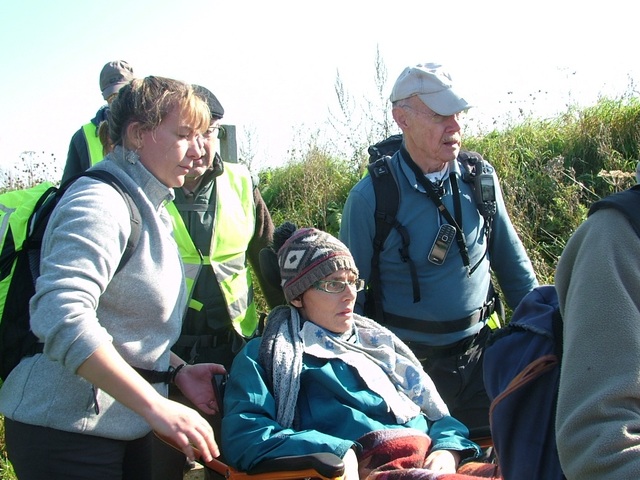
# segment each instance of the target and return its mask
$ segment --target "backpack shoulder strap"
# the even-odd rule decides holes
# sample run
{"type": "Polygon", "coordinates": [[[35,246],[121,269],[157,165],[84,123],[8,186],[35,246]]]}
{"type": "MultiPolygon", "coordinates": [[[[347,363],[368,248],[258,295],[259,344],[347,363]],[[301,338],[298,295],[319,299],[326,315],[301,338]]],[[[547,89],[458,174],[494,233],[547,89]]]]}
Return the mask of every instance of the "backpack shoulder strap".
{"type": "Polygon", "coordinates": [[[373,163],[377,160],[385,156],[391,156],[400,149],[403,141],[403,134],[395,134],[373,145],[369,146],[368,150],[369,156],[369,164],[373,163]]]}
{"type": "Polygon", "coordinates": [[[395,222],[399,204],[399,191],[395,177],[388,164],[390,156],[384,156],[367,166],[372,182],[374,190],[376,203],[375,212],[376,232],[374,238],[374,251],[378,252],[382,250],[384,242],[392,229],[395,222]]]}
{"type": "Polygon", "coordinates": [[[563,322],[559,307],[556,307],[553,312],[552,317],[552,326],[554,338],[554,344],[556,356],[558,357],[559,361],[561,361],[563,353],[563,322]]]}
{"type": "Polygon", "coordinates": [[[477,152],[471,151],[459,151],[458,160],[462,168],[462,177],[463,181],[470,184],[473,190],[477,209],[484,218],[487,223],[491,222],[492,218],[496,213],[496,208],[495,193],[496,185],[494,185],[493,174],[495,169],[477,152]]]}
{"type": "MultiPolygon", "coordinates": [[[[103,182],[111,186],[120,193],[128,207],[130,216],[131,226],[131,233],[128,239],[123,255],[116,271],[116,273],[124,267],[129,260],[136,248],[141,234],[141,215],[137,206],[129,190],[120,179],[113,174],[105,170],[89,170],[78,176],[87,176],[103,182]]],[[[66,188],[68,184],[60,188],[66,188]]]]}
{"type": "Polygon", "coordinates": [[[375,226],[375,233],[373,241],[373,251],[371,263],[371,272],[370,285],[367,295],[367,314],[378,321],[383,321],[382,294],[380,272],[380,254],[386,239],[390,233],[395,222],[399,203],[399,193],[395,178],[388,164],[390,157],[384,155],[368,165],[369,174],[371,178],[375,196],[375,210],[374,214],[375,226]]]}
{"type": "Polygon", "coordinates": [[[409,264],[412,280],[414,302],[420,301],[420,292],[416,268],[409,254],[410,239],[407,230],[398,221],[396,217],[400,201],[398,184],[394,174],[389,165],[390,156],[384,155],[368,165],[369,174],[371,178],[374,190],[376,203],[374,216],[375,222],[375,233],[373,241],[373,253],[371,263],[371,272],[370,287],[367,300],[367,314],[379,322],[383,322],[382,294],[380,274],[380,254],[384,247],[384,243],[394,227],[402,237],[402,245],[400,252],[402,259],[409,264]]]}
{"type": "Polygon", "coordinates": [[[636,185],[626,190],[610,195],[594,203],[590,208],[588,215],[592,214],[596,211],[606,208],[615,208],[621,212],[629,221],[636,232],[640,237],[640,185],[636,185]]]}

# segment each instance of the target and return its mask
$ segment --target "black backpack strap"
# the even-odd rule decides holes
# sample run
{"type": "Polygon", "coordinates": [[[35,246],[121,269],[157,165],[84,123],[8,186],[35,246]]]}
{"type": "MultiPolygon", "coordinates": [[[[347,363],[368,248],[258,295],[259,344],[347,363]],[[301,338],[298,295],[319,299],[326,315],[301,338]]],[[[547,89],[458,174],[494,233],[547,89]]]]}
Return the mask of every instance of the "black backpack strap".
{"type": "Polygon", "coordinates": [[[380,322],[383,320],[382,298],[380,272],[380,255],[385,241],[392,229],[394,224],[399,202],[399,195],[397,186],[388,165],[389,157],[383,156],[367,166],[374,190],[376,203],[374,216],[375,224],[375,233],[373,241],[373,252],[371,262],[371,268],[370,283],[367,292],[366,306],[367,314],[372,318],[380,322]]]}
{"type": "Polygon", "coordinates": [[[373,241],[373,253],[371,263],[371,274],[369,288],[367,292],[367,314],[379,322],[383,322],[384,318],[382,303],[382,294],[380,274],[380,253],[384,248],[384,244],[393,227],[399,232],[402,240],[402,246],[399,251],[403,262],[408,263],[412,279],[414,303],[420,301],[420,292],[416,267],[409,254],[410,237],[406,229],[396,219],[399,203],[399,191],[396,180],[388,163],[390,156],[383,156],[367,166],[371,178],[375,194],[376,206],[374,215],[375,223],[375,233],[373,241]]]}
{"type": "MultiPolygon", "coordinates": [[[[124,267],[131,257],[137,246],[141,233],[141,215],[131,193],[121,180],[113,174],[105,170],[89,170],[78,176],[87,176],[103,182],[111,186],[120,193],[128,207],[130,216],[131,229],[131,233],[128,240],[120,262],[117,268],[116,273],[124,267]]],[[[65,184],[64,189],[69,185],[65,184]]]]}
{"type": "Polygon", "coordinates": [[[120,179],[108,171],[102,170],[90,170],[74,176],[67,180],[57,189],[53,187],[44,194],[36,205],[28,223],[28,234],[23,248],[28,252],[31,271],[34,279],[39,276],[40,250],[45,230],[52,211],[57,205],[60,199],[72,183],[82,176],[87,176],[103,182],[111,186],[119,192],[124,199],[129,209],[131,228],[131,233],[127,241],[126,247],[116,272],[120,271],[132,256],[141,235],[141,215],[130,192],[120,179]]]}
{"type": "Polygon", "coordinates": [[[395,134],[373,145],[368,148],[369,158],[369,164],[372,164],[379,159],[385,156],[391,156],[400,149],[403,141],[403,134],[395,134]]]}
{"type": "Polygon", "coordinates": [[[589,210],[589,215],[604,208],[615,208],[621,212],[629,221],[636,232],[640,237],[640,185],[636,185],[626,190],[610,195],[594,203],[589,210]]]}
{"type": "MultiPolygon", "coordinates": [[[[491,236],[493,220],[497,206],[495,201],[491,202],[484,202],[481,192],[482,188],[482,182],[478,177],[483,174],[489,175],[494,171],[493,167],[488,164],[480,154],[476,152],[462,150],[459,154],[457,159],[461,167],[463,181],[471,185],[473,191],[475,204],[484,221],[484,231],[487,239],[485,256],[489,252],[492,238],[491,236]]],[[[494,193],[498,186],[493,185],[494,193]]],[[[471,268],[475,270],[480,263],[471,268]]]]}
{"type": "Polygon", "coordinates": [[[35,281],[39,275],[40,261],[40,251],[44,234],[51,214],[68,187],[80,176],[89,176],[110,185],[122,195],[129,209],[131,224],[131,233],[119,264],[116,273],[127,263],[134,251],[141,235],[141,215],[128,188],[115,175],[103,170],[94,170],[78,175],[66,181],[58,188],[49,188],[39,199],[27,224],[27,235],[21,249],[17,253],[14,275],[7,292],[7,298],[19,299],[6,306],[0,323],[3,327],[0,337],[3,350],[10,344],[12,350],[8,352],[3,351],[3,363],[0,369],[0,377],[4,379],[19,362],[22,357],[43,353],[43,345],[28,327],[29,317],[28,301],[35,293],[35,281]]]}
{"type": "Polygon", "coordinates": [[[557,308],[553,311],[552,322],[552,326],[554,338],[554,347],[556,355],[561,362],[563,351],[563,322],[561,314],[559,308],[557,308]]]}

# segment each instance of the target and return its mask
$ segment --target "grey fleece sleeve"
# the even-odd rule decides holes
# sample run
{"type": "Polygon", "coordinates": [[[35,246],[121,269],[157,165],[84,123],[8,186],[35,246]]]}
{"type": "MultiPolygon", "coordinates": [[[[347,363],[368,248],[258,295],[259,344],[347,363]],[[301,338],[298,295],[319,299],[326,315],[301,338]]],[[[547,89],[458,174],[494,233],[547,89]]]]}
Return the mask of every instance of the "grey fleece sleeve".
{"type": "Polygon", "coordinates": [[[612,209],[595,212],[576,232],[567,244],[557,268],[556,281],[564,323],[564,345],[556,423],[556,434],[561,464],[568,479],[591,480],[637,478],[640,467],[640,356],[640,240],[622,214],[612,209]]]}

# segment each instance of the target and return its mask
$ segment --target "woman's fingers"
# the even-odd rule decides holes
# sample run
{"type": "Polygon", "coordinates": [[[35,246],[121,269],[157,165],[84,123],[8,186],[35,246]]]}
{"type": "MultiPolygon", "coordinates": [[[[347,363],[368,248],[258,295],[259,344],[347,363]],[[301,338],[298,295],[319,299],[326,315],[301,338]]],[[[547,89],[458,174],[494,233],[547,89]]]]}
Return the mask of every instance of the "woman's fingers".
{"type": "Polygon", "coordinates": [[[201,417],[203,421],[198,423],[195,430],[192,434],[192,438],[189,439],[189,443],[186,447],[189,451],[184,453],[192,460],[200,456],[206,462],[211,461],[214,457],[218,457],[220,455],[219,448],[215,440],[213,431],[209,423],[201,417]]]}

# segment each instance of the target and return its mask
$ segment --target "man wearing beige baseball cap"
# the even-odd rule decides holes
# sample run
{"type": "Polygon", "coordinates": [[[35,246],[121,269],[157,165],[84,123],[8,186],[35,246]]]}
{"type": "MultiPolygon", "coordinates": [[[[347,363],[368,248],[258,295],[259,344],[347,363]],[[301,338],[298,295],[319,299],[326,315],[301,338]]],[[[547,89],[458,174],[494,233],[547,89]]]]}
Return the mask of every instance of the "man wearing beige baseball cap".
{"type": "Polygon", "coordinates": [[[439,115],[446,116],[457,114],[472,107],[457,91],[454,91],[451,76],[438,64],[428,63],[405,68],[397,80],[390,95],[391,104],[416,96],[434,112],[439,115]]]}
{"type": "MultiPolygon", "coordinates": [[[[485,344],[490,332],[489,320],[496,317],[496,307],[500,299],[493,289],[491,271],[495,274],[508,305],[514,309],[521,298],[538,285],[530,260],[509,218],[494,168],[477,153],[461,151],[463,113],[472,106],[446,69],[438,63],[423,63],[405,68],[396,80],[390,96],[393,118],[402,132],[402,144],[398,151],[386,159],[351,190],[344,208],[340,238],[350,249],[363,279],[370,286],[359,294],[356,311],[366,313],[388,327],[410,346],[434,382],[452,414],[474,431],[488,427],[489,399],[484,388],[482,364],[485,344]],[[399,196],[396,218],[381,215],[383,208],[376,201],[375,188],[389,181],[399,196]],[[374,241],[377,216],[394,225],[386,239],[374,241]]],[[[385,203],[389,204],[391,195],[386,195],[385,203]]]]}
{"type": "Polygon", "coordinates": [[[98,133],[100,124],[107,119],[110,104],[120,89],[134,78],[133,68],[125,60],[116,60],[106,63],[102,68],[99,79],[99,84],[102,95],[107,104],[100,107],[93,119],[75,132],[71,139],[62,179],[63,182],[83,172],[102,159],[105,153],[104,147],[98,133]]]}

